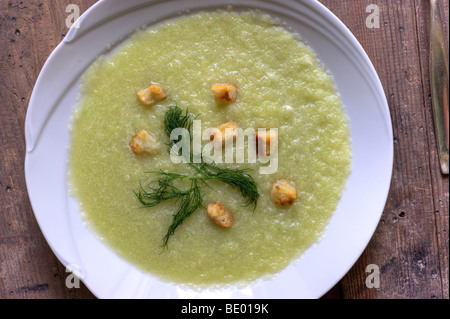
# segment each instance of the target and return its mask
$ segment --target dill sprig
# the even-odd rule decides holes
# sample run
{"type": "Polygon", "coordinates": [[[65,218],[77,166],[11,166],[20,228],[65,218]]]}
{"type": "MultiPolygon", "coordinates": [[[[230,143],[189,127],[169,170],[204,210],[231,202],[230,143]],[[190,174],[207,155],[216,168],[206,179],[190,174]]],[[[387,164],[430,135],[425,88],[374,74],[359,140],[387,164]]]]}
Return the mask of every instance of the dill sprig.
{"type": "MultiPolygon", "coordinates": [[[[176,105],[171,105],[165,115],[164,124],[164,132],[169,139],[171,134],[174,129],[180,128],[184,128],[190,132],[192,129],[193,121],[190,114],[186,108],[184,115],[182,109],[176,105]]],[[[170,146],[175,143],[179,141],[171,141],[170,146]]]]}
{"type": "Polygon", "coordinates": [[[141,184],[139,192],[135,192],[138,199],[144,207],[153,207],[164,201],[172,199],[177,199],[187,195],[188,191],[183,191],[173,185],[174,181],[183,179],[188,176],[174,173],[168,173],[161,171],[156,173],[161,175],[159,179],[155,182],[150,183],[146,191],[141,184]]]}
{"type": "MultiPolygon", "coordinates": [[[[248,172],[250,170],[237,169],[221,168],[215,165],[203,162],[204,163],[193,163],[192,159],[194,155],[191,153],[188,161],[189,165],[195,169],[202,176],[198,179],[215,179],[228,184],[232,187],[238,189],[246,200],[246,205],[254,205],[254,210],[260,195],[258,192],[256,183],[248,172]]],[[[186,108],[183,114],[183,110],[175,104],[170,106],[168,111],[166,112],[164,121],[165,127],[165,135],[170,138],[172,130],[178,128],[184,128],[189,132],[191,132],[193,124],[192,116],[186,108]]],[[[172,140],[169,147],[178,142],[172,140]]],[[[189,135],[192,142],[192,134],[189,135]]]]}
{"type": "MultiPolygon", "coordinates": [[[[175,232],[176,228],[202,205],[203,197],[200,186],[198,182],[202,180],[208,187],[207,180],[215,180],[223,182],[240,191],[241,195],[245,198],[245,206],[253,205],[253,209],[255,209],[259,196],[257,185],[247,169],[236,169],[222,168],[217,166],[213,163],[193,163],[194,154],[190,153],[187,162],[196,172],[195,176],[160,171],[156,173],[160,175],[158,180],[150,183],[146,189],[141,186],[139,191],[135,193],[137,197],[144,207],[153,207],[167,200],[176,200],[180,204],[174,216],[163,241],[163,246],[166,247],[170,238],[175,232]],[[181,189],[173,184],[186,179],[190,180],[190,186],[186,189],[181,189]]],[[[164,124],[164,132],[169,139],[173,130],[179,128],[185,128],[190,134],[192,129],[193,123],[192,116],[187,109],[183,112],[183,110],[175,104],[170,106],[165,115],[164,124]]],[[[171,147],[181,139],[175,140],[171,140],[168,144],[170,153],[171,147]]],[[[192,133],[190,135],[190,142],[192,142],[192,133]]]]}
{"type": "Polygon", "coordinates": [[[203,201],[203,196],[201,193],[200,188],[196,179],[191,179],[191,183],[189,188],[185,190],[179,188],[174,185],[175,181],[183,180],[187,175],[172,173],[168,173],[161,171],[159,171],[160,176],[159,180],[150,184],[148,190],[146,190],[141,186],[139,192],[135,192],[136,196],[144,207],[153,207],[167,200],[175,199],[181,203],[177,211],[173,216],[173,219],[163,240],[163,246],[166,247],[169,239],[174,233],[176,229],[181,223],[201,206],[203,201]]]}
{"type": "Polygon", "coordinates": [[[191,185],[188,191],[180,199],[180,205],[177,211],[173,216],[173,219],[163,240],[164,242],[163,246],[166,247],[168,243],[169,238],[174,234],[176,228],[181,225],[184,220],[197,210],[202,204],[203,200],[203,196],[200,191],[200,188],[196,180],[192,180],[191,185]]]}
{"type": "Polygon", "coordinates": [[[221,168],[208,163],[202,163],[198,164],[190,163],[191,166],[194,167],[201,176],[195,178],[200,179],[214,179],[223,182],[240,191],[242,196],[246,199],[245,206],[253,205],[253,208],[256,209],[256,205],[260,195],[257,188],[257,185],[252,176],[248,174],[249,170],[247,169],[237,169],[221,168]]]}

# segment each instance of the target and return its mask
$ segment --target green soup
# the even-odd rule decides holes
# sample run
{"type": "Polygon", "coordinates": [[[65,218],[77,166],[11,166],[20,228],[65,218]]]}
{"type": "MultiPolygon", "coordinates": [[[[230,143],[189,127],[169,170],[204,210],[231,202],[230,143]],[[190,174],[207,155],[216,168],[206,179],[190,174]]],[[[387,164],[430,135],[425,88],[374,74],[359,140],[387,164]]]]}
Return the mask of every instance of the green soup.
{"type": "Polygon", "coordinates": [[[110,247],[119,255],[141,269],[163,280],[200,287],[244,283],[279,272],[303,253],[306,249],[319,240],[342,195],[351,167],[351,146],[349,122],[332,78],[324,69],[311,49],[296,36],[273,22],[268,16],[253,12],[241,13],[217,11],[189,15],[137,32],[110,56],[98,58],[84,75],[79,106],[74,111],[69,159],[69,178],[72,194],[78,200],[85,223],[110,247]],[[167,201],[151,208],[143,208],[134,193],[141,183],[146,183],[155,178],[149,171],[161,171],[193,174],[192,168],[185,164],[173,164],[166,149],[168,139],[164,133],[164,117],[169,106],[175,104],[201,119],[203,128],[216,126],[230,120],[237,122],[241,128],[278,128],[278,168],[274,174],[259,174],[260,163],[229,164],[236,168],[249,168],[261,194],[256,208],[243,206],[243,199],[239,192],[223,183],[213,182],[204,190],[204,205],[219,201],[233,214],[235,223],[229,228],[222,228],[211,221],[204,208],[200,208],[181,224],[170,239],[166,248],[162,248],[163,239],[178,206],[176,201],[167,201]],[[161,152],[153,156],[136,156],[130,149],[130,138],[142,129],[150,132],[162,143],[161,152]],[[270,197],[271,183],[286,178],[295,185],[297,197],[293,205],[287,208],[276,205],[270,197]],[[167,93],[168,98],[150,107],[142,106],[135,93],[152,82],[160,84],[167,93]],[[234,83],[238,89],[238,100],[228,105],[218,105],[213,98],[210,87],[217,83],[234,83]]]}

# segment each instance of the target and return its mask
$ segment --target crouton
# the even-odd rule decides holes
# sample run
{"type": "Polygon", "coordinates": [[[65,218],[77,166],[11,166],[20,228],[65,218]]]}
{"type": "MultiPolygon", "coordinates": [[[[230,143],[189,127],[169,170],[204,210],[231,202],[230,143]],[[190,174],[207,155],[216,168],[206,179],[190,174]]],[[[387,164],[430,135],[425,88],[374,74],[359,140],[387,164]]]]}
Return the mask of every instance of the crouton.
{"type": "Polygon", "coordinates": [[[207,213],[208,215],[214,223],[218,225],[226,228],[231,227],[234,222],[234,220],[233,215],[226,210],[223,205],[222,205],[218,202],[214,202],[216,203],[209,204],[207,208],[207,213]]]}
{"type": "Polygon", "coordinates": [[[236,101],[237,97],[237,87],[233,84],[216,84],[211,87],[212,91],[216,102],[225,103],[232,103],[236,101]]]}
{"type": "Polygon", "coordinates": [[[271,193],[271,197],[275,204],[283,206],[289,206],[293,204],[296,198],[296,190],[292,184],[289,181],[285,180],[280,180],[275,182],[272,186],[271,193]]]}
{"type": "Polygon", "coordinates": [[[157,154],[160,150],[160,144],[153,135],[149,134],[146,130],[141,130],[137,135],[133,136],[130,145],[133,152],[136,155],[148,154],[153,155],[157,154]]]}
{"type": "Polygon", "coordinates": [[[156,84],[152,84],[148,86],[137,92],[137,95],[139,99],[144,105],[148,106],[160,101],[164,100],[166,98],[166,94],[162,87],[156,84]]]}
{"type": "Polygon", "coordinates": [[[268,156],[276,151],[277,147],[278,139],[277,131],[272,130],[264,131],[259,131],[255,134],[256,140],[256,145],[257,151],[260,156],[268,156]]]}
{"type": "Polygon", "coordinates": [[[214,142],[213,143],[214,147],[220,148],[224,145],[226,141],[232,140],[236,137],[237,133],[235,130],[238,128],[238,124],[232,121],[228,121],[228,122],[222,124],[218,126],[213,130],[213,134],[211,135],[210,140],[214,142]]]}

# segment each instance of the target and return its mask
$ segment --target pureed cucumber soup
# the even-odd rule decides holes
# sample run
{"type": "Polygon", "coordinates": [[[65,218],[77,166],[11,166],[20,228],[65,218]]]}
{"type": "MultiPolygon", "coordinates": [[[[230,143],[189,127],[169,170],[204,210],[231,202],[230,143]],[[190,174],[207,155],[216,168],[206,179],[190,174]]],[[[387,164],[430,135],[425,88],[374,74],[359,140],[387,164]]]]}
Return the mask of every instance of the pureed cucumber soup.
{"type": "MultiPolygon", "coordinates": [[[[98,58],[84,74],[79,105],[74,112],[69,159],[69,178],[72,194],[77,199],[84,219],[89,227],[115,252],[144,271],[166,281],[200,287],[220,286],[225,284],[248,283],[256,279],[279,272],[303,253],[306,249],[319,240],[342,195],[351,167],[351,147],[349,122],[332,78],[316,58],[315,53],[294,34],[279,26],[269,16],[254,12],[238,13],[227,11],[216,11],[193,14],[138,31],[111,56],[98,58]],[[186,163],[176,164],[171,159],[167,145],[170,141],[164,131],[166,114],[173,105],[189,112],[205,128],[212,128],[232,120],[241,128],[278,128],[278,169],[272,174],[260,174],[261,163],[216,164],[219,168],[248,169],[259,193],[256,209],[251,205],[245,206],[245,200],[237,187],[214,179],[198,183],[202,198],[202,205],[181,222],[164,246],[163,241],[182,200],[165,200],[153,207],[143,207],[136,195],[141,186],[159,179],[161,171],[197,177],[195,168],[186,163]],[[137,156],[130,147],[132,137],[143,130],[150,133],[160,146],[160,152],[137,156]],[[271,196],[274,183],[286,179],[296,190],[295,200],[288,207],[277,204],[271,196]],[[232,227],[222,227],[212,222],[207,212],[207,205],[219,201],[234,218],[232,227]],[[158,83],[168,96],[150,106],[143,105],[135,93],[152,83],[158,83]],[[215,101],[210,88],[217,83],[232,83],[237,89],[238,95],[235,102],[223,104],[215,101]]],[[[181,191],[190,187],[189,178],[183,178],[175,183],[181,191]]]]}

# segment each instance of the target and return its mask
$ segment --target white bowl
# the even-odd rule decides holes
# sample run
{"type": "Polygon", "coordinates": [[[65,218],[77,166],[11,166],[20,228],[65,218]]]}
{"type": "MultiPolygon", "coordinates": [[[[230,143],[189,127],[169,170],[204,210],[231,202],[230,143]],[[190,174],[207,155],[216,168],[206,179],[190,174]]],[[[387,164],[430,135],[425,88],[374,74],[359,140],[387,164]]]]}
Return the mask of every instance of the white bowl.
{"type": "Polygon", "coordinates": [[[390,184],[393,160],[393,143],[390,115],[383,89],[371,62],[358,42],[345,26],[331,12],[315,0],[218,0],[214,1],[190,0],[109,0],[98,2],[81,16],[79,28],[71,28],[66,37],[50,56],[42,69],[31,97],[25,125],[26,147],[25,173],[29,196],[37,221],[50,247],[62,263],[80,277],[88,288],[100,298],[319,298],[335,285],[349,270],[366,247],[377,226],[385,204],[390,184]],[[176,17],[182,12],[193,12],[227,7],[229,4],[236,10],[258,9],[284,22],[314,49],[325,66],[333,75],[351,122],[351,136],[353,144],[353,165],[347,188],[320,242],[308,249],[301,258],[270,279],[262,280],[243,288],[231,287],[214,290],[197,291],[161,281],[151,275],[143,273],[131,264],[120,258],[85,227],[77,210],[77,202],[69,195],[66,178],[69,137],[69,121],[79,93],[80,76],[93,61],[139,27],[176,17]]]}

